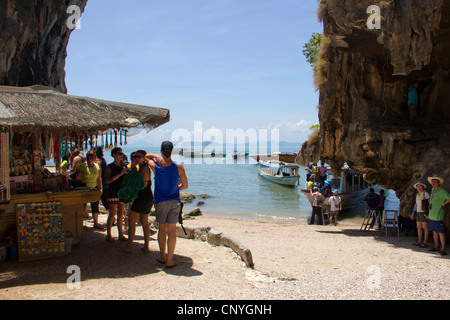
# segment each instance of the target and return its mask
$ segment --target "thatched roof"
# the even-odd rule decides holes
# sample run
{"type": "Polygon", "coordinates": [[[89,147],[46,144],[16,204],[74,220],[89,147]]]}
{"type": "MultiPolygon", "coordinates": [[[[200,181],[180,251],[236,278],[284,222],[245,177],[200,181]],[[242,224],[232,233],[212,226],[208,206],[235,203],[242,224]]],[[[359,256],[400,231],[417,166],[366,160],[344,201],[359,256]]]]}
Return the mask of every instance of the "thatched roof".
{"type": "Polygon", "coordinates": [[[91,133],[111,129],[144,127],[150,130],[170,121],[170,113],[168,109],[143,106],[102,100],[86,97],[82,97],[64,94],[52,88],[40,86],[24,87],[16,87],[0,86],[0,126],[9,126],[15,131],[43,130],[57,132],[62,132],[66,131],[91,133]]]}

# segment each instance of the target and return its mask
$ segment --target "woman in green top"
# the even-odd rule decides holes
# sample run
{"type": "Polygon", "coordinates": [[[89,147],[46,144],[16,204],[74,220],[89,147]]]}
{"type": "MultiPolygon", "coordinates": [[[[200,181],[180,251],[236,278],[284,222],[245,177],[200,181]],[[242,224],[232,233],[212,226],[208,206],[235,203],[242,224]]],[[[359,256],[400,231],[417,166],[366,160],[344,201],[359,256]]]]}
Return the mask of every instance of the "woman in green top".
{"type": "Polygon", "coordinates": [[[431,192],[430,202],[429,217],[429,231],[432,231],[435,245],[436,246],[429,251],[436,251],[440,255],[446,255],[445,247],[446,243],[445,229],[444,222],[444,208],[450,201],[450,194],[440,186],[444,183],[444,179],[441,177],[434,176],[427,179],[432,184],[433,188],[431,192]],[[439,250],[439,239],[441,243],[441,250],[439,250]]]}
{"type": "MultiPolygon", "coordinates": [[[[92,150],[87,153],[87,163],[80,164],[78,168],[81,173],[81,181],[87,186],[93,188],[98,188],[98,189],[102,195],[102,188],[101,171],[100,167],[96,162],[97,157],[95,152],[96,151],[92,150]]],[[[92,214],[94,221],[94,228],[101,229],[105,229],[98,224],[99,205],[99,201],[91,203],[91,208],[92,214]]]]}

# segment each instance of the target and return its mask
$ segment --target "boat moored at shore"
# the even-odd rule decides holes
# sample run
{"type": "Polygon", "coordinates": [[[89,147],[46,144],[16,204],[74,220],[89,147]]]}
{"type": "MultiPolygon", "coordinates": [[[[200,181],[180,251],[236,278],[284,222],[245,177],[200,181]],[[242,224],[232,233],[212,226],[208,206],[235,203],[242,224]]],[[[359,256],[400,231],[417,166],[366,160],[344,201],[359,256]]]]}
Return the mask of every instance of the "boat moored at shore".
{"type": "Polygon", "coordinates": [[[258,170],[258,174],[262,177],[268,180],[277,184],[288,186],[295,186],[298,182],[300,176],[299,173],[299,166],[294,164],[288,163],[283,162],[275,160],[268,161],[259,161],[260,166],[258,170]]]}
{"type": "MultiPolygon", "coordinates": [[[[332,190],[337,190],[339,195],[342,200],[342,205],[343,209],[347,209],[354,208],[360,205],[364,204],[364,197],[368,194],[370,185],[363,179],[363,176],[357,173],[346,165],[341,168],[341,178],[334,178],[331,173],[328,173],[327,178],[329,180],[332,190]]],[[[311,190],[307,189],[301,189],[302,193],[306,196],[310,203],[313,204],[314,198],[311,194],[311,190]]]]}

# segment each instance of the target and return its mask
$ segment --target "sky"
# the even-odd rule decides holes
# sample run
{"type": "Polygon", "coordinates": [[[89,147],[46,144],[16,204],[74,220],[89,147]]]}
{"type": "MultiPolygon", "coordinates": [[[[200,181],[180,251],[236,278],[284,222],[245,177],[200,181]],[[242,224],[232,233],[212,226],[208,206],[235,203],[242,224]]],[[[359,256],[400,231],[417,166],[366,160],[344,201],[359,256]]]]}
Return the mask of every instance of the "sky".
{"type": "Polygon", "coordinates": [[[250,130],[265,134],[266,129],[268,140],[275,137],[270,129],[278,129],[279,140],[301,144],[310,134],[309,126],[318,123],[317,107],[318,95],[312,83],[313,72],[302,53],[302,47],[314,32],[322,32],[322,27],[316,16],[317,0],[168,0],[164,1],[148,0],[89,0],[77,29],[73,31],[68,45],[66,63],[66,83],[69,94],[170,109],[171,121],[150,132],[143,131],[129,140],[147,145],[159,145],[162,140],[172,140],[176,131],[190,132],[194,138],[195,130],[202,130],[203,134],[209,130],[250,130]]]}

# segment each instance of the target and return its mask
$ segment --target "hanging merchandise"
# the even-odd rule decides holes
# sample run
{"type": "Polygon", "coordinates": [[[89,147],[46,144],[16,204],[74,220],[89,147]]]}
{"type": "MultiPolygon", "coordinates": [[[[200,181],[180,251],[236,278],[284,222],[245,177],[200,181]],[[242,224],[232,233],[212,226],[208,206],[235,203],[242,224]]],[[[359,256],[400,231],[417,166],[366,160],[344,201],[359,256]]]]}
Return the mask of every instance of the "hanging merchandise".
{"type": "Polygon", "coordinates": [[[84,139],[84,142],[85,146],[84,151],[88,151],[89,150],[88,147],[88,140],[87,135],[83,135],[84,139]]]}
{"type": "Polygon", "coordinates": [[[105,137],[106,135],[105,140],[105,148],[103,149],[108,150],[109,150],[108,137],[108,133],[105,133],[105,137]]]}
{"type": "Polygon", "coordinates": [[[48,140],[49,145],[48,146],[48,152],[47,157],[46,155],[47,160],[53,159],[54,153],[54,138],[51,134],[48,140]]]}
{"type": "Polygon", "coordinates": [[[113,133],[111,129],[110,138],[110,144],[109,148],[112,149],[114,148],[113,143],[113,133]]]}

